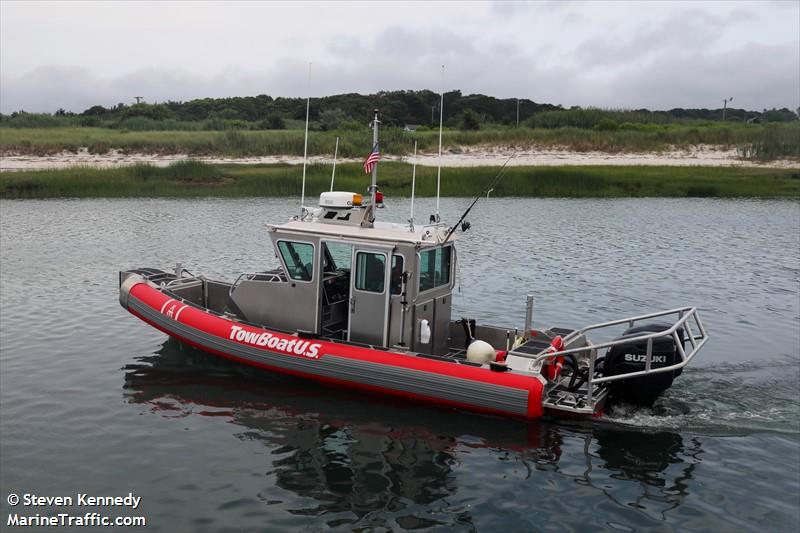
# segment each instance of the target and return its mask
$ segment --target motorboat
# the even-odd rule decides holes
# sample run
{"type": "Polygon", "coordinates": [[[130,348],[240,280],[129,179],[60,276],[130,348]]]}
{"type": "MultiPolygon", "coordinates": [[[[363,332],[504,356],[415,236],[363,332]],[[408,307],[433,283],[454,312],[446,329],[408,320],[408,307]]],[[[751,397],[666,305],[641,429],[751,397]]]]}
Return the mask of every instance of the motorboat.
{"type": "MultiPolygon", "coordinates": [[[[371,165],[372,181],[365,194],[333,190],[322,193],[314,209],[301,205],[300,215],[266,229],[279,264],[275,269],[244,273],[230,282],[193,274],[179,262],[174,269],[136,268],[119,272],[119,302],[132,314],[175,339],[215,355],[272,372],[295,375],[333,385],[435,405],[515,418],[534,419],[547,415],[598,416],[613,402],[650,406],[669,387],[709,339],[696,308],[690,306],[635,315],[580,327],[533,327],[533,296],[527,295],[522,324],[501,326],[482,324],[476,318],[454,318],[452,305],[458,261],[470,261],[457,253],[459,223],[450,227],[433,214],[426,224],[384,222],[375,219],[385,200],[376,183],[377,165],[371,165]]],[[[378,140],[378,114],[373,121],[375,148],[378,140]]]]}

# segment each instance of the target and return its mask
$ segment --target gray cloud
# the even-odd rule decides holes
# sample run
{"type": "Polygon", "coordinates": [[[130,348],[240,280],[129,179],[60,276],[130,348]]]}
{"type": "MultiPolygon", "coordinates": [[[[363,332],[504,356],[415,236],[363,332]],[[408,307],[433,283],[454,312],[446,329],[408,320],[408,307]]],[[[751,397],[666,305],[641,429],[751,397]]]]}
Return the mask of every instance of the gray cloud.
{"type": "Polygon", "coordinates": [[[503,16],[517,15],[524,12],[536,10],[545,11],[559,11],[571,7],[579,6],[582,2],[575,1],[555,0],[542,0],[536,1],[513,0],[509,1],[494,1],[491,5],[491,12],[496,15],[503,16]]]}
{"type": "MultiPolygon", "coordinates": [[[[358,5],[335,21],[326,19],[304,4],[301,10],[313,24],[301,32],[293,32],[298,14],[278,12],[285,4],[255,5],[270,16],[263,35],[242,36],[243,30],[231,33],[206,3],[191,13],[190,47],[177,26],[173,37],[164,36],[168,25],[160,19],[146,35],[151,39],[138,48],[131,39],[140,39],[141,27],[134,36],[124,35],[124,21],[115,21],[119,37],[110,47],[97,47],[92,41],[76,41],[65,50],[24,47],[24,20],[14,27],[1,20],[0,110],[54,111],[60,107],[79,112],[95,104],[112,105],[142,95],[148,102],[243,95],[299,96],[401,89],[460,89],[465,93],[483,93],[503,97],[526,97],[542,102],[609,107],[717,107],[723,96],[733,95],[737,106],[759,109],[763,107],[798,107],[800,96],[800,37],[797,24],[787,20],[800,12],[800,5],[765,8],[760,4],[737,3],[727,9],[701,4],[666,4],[530,3],[498,3],[459,10],[452,4],[432,5],[430,10],[386,10],[370,32],[348,18],[363,16],[358,5]],[[310,89],[306,78],[309,58],[313,61],[310,89]],[[440,65],[447,65],[443,83],[440,65]]],[[[228,22],[259,27],[251,18],[225,9],[228,22]]],[[[90,29],[104,22],[82,21],[90,29]]],[[[8,6],[3,4],[3,19],[8,19],[8,6]]]]}
{"type": "Polygon", "coordinates": [[[794,110],[800,103],[800,88],[798,80],[800,76],[800,49],[797,41],[776,45],[763,45],[755,43],[747,43],[734,50],[716,53],[699,54],[688,52],[682,54],[662,53],[643,66],[623,72],[598,88],[601,99],[616,99],[633,107],[650,107],[650,102],[657,98],[670,100],[670,107],[721,107],[723,98],[735,96],[734,105],[759,110],[766,107],[788,107],[794,110]]]}
{"type": "Polygon", "coordinates": [[[647,21],[632,32],[630,36],[621,36],[612,32],[613,38],[606,35],[587,39],[577,48],[576,53],[582,63],[588,67],[605,66],[623,66],[643,58],[659,56],[665,52],[672,54],[679,54],[687,51],[700,53],[718,41],[729,24],[748,18],[749,14],[743,11],[734,11],[727,15],[717,16],[699,9],[689,9],[679,11],[660,21],[647,21]]]}

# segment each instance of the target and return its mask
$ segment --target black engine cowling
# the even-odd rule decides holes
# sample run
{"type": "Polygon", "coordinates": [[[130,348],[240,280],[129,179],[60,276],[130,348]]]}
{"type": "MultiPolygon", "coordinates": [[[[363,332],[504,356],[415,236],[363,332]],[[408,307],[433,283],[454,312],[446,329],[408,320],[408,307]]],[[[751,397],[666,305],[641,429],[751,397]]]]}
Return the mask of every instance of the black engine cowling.
{"type": "MultiPolygon", "coordinates": [[[[622,402],[635,405],[651,406],[662,392],[669,388],[682,369],[609,383],[611,402],[622,402]]],[[[605,377],[645,370],[647,349],[647,340],[615,345],[606,353],[603,370],[605,377]]],[[[680,356],[672,336],[654,337],[651,366],[653,369],[672,365],[680,362],[680,356]]],[[[618,340],[669,329],[672,325],[652,323],[627,329],[618,340]]],[[[684,343],[684,331],[678,328],[678,334],[682,347],[684,343]]]]}

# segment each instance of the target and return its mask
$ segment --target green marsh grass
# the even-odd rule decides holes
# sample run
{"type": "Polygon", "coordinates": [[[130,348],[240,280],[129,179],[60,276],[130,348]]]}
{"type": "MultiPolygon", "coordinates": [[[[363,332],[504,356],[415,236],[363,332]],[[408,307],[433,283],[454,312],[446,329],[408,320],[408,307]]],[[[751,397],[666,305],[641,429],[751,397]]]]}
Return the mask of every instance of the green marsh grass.
{"type": "MultiPolygon", "coordinates": [[[[144,164],[108,169],[77,167],[67,169],[1,173],[0,178],[0,198],[123,197],[278,197],[300,196],[302,167],[286,165],[214,165],[188,160],[161,167],[144,164]]],[[[536,167],[508,167],[503,179],[494,189],[491,196],[551,197],[800,197],[800,169],[700,167],[621,167],[601,166],[579,167],[536,167]]],[[[471,197],[481,192],[488,181],[499,171],[498,167],[442,168],[442,191],[445,196],[471,197]]],[[[379,166],[378,183],[388,197],[409,197],[411,192],[411,166],[405,163],[383,162],[379,166]]],[[[336,189],[364,192],[369,181],[359,164],[339,164],[337,168],[336,189]]],[[[323,164],[308,165],[306,191],[312,197],[329,188],[331,167],[323,164]]],[[[417,196],[435,196],[436,168],[417,167],[417,196]]]]}
{"type": "MultiPolygon", "coordinates": [[[[647,152],[683,149],[702,144],[736,148],[742,157],[763,160],[789,157],[800,158],[800,122],[775,124],[704,123],[700,124],[623,124],[612,130],[589,129],[573,127],[548,128],[496,127],[473,131],[446,130],[443,141],[446,150],[457,150],[462,147],[478,145],[520,149],[543,147],[563,148],[576,151],[633,152],[647,152]]],[[[0,127],[0,153],[15,153],[42,155],[87,148],[95,154],[114,149],[129,153],[187,154],[193,156],[235,156],[303,155],[303,129],[249,131],[245,130],[207,131],[146,131],[83,127],[37,128],[20,128],[0,127]]],[[[370,150],[372,133],[366,129],[312,132],[309,136],[309,155],[332,155],[336,136],[340,137],[339,152],[341,157],[362,157],[370,150]]],[[[435,131],[405,132],[398,128],[385,128],[381,134],[382,153],[404,155],[412,153],[415,139],[420,151],[436,151],[439,134],[435,131]]]]}

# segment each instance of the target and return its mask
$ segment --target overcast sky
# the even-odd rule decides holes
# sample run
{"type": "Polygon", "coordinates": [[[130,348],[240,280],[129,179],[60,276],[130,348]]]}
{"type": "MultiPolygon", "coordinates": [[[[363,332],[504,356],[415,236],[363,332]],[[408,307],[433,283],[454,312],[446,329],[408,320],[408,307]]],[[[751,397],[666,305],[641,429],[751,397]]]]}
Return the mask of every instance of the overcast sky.
{"type": "Polygon", "coordinates": [[[450,2],[444,3],[328,2],[324,3],[192,2],[21,2],[2,0],[0,4],[0,111],[54,111],[61,107],[78,112],[96,104],[111,105],[143,96],[148,102],[213,97],[258,95],[297,96],[402,89],[444,89],[506,97],[522,97],[553,104],[628,108],[721,107],[723,98],[734,97],[733,106],[754,109],[800,106],[800,0],[743,2],[450,2]],[[307,63],[312,62],[310,85],[307,63]]]}

